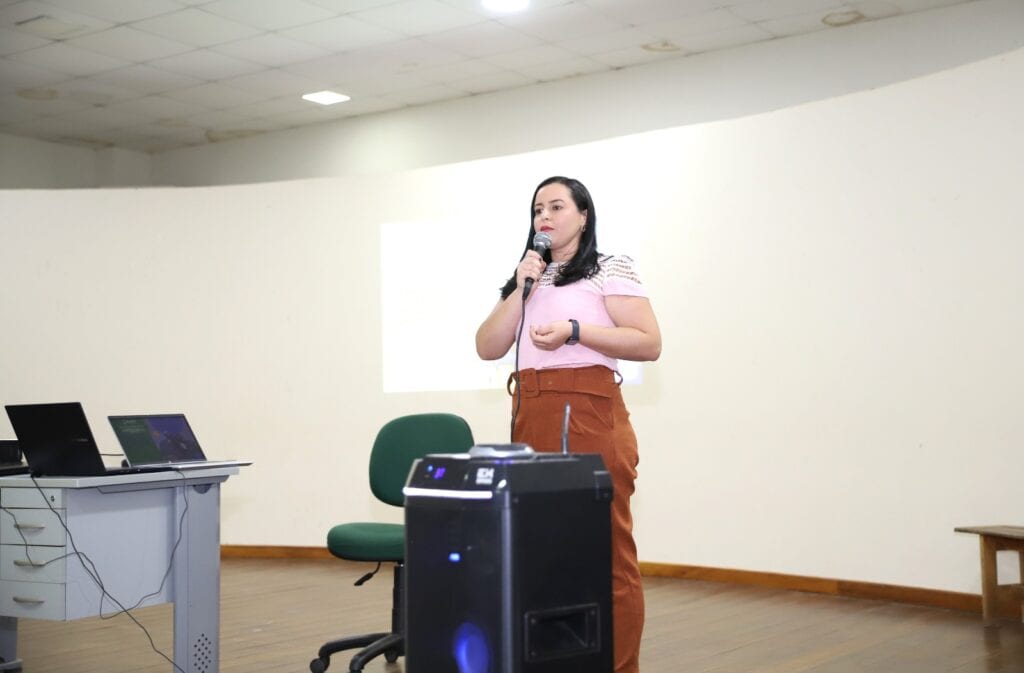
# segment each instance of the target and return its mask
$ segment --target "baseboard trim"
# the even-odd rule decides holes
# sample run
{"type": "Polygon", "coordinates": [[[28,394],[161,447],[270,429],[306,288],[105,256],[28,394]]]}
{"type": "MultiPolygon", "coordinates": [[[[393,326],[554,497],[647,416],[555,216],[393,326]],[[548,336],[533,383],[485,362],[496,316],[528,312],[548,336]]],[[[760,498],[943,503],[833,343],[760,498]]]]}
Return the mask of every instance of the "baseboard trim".
{"type": "MultiPolygon", "coordinates": [[[[644,562],[640,562],[642,575],[656,577],[669,577],[780,589],[864,599],[879,600],[981,613],[981,595],[883,584],[701,566],[644,562]]],[[[280,559],[335,559],[325,547],[247,545],[222,545],[221,558],[280,559]]]]}
{"type": "Polygon", "coordinates": [[[642,575],[698,580],[781,589],[865,599],[880,600],[970,612],[981,613],[981,595],[893,585],[762,572],[687,565],[640,562],[642,575]]]}
{"type": "Polygon", "coordinates": [[[255,545],[221,545],[221,558],[280,559],[331,559],[336,558],[324,547],[275,546],[255,545]]]}

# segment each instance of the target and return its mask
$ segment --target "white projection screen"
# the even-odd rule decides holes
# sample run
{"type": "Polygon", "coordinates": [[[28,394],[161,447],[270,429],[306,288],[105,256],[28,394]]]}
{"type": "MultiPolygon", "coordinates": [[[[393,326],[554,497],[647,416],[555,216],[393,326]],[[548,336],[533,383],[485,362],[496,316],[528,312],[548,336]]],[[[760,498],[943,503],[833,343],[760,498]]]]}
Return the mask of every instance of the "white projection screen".
{"type": "MultiPolygon", "coordinates": [[[[386,223],[380,225],[383,389],[385,393],[418,392],[502,388],[514,366],[514,349],[497,361],[482,361],[476,355],[474,339],[477,328],[499,298],[499,288],[513,271],[527,234],[526,227],[512,224],[483,229],[473,220],[447,219],[386,223]]],[[[619,361],[619,370],[626,383],[640,383],[642,374],[641,363],[619,361]]],[[[618,248],[605,246],[606,234],[601,232],[601,248],[618,252],[618,248]]]]}

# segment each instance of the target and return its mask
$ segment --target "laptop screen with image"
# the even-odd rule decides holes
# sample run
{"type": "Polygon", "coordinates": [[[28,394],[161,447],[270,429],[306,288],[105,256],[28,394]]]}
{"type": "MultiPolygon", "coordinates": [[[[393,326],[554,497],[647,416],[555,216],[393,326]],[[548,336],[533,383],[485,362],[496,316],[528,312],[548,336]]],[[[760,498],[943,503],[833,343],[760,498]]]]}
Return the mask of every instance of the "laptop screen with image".
{"type": "Polygon", "coordinates": [[[200,461],[206,461],[205,456],[184,415],[179,414],[159,415],[111,416],[109,420],[125,454],[126,459],[131,466],[200,461]]]}

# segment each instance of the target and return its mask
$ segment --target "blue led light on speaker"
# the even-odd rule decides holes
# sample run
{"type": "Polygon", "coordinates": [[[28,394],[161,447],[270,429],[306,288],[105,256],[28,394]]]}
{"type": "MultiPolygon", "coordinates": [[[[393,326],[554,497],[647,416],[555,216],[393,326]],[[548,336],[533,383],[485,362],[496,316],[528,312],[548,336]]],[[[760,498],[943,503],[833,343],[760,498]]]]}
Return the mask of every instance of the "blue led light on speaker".
{"type": "Polygon", "coordinates": [[[461,561],[461,553],[452,551],[448,554],[448,560],[453,563],[457,563],[461,561]]]}
{"type": "Polygon", "coordinates": [[[484,633],[478,626],[470,622],[464,622],[456,629],[453,640],[453,655],[457,664],[459,673],[490,673],[490,650],[484,633]]]}

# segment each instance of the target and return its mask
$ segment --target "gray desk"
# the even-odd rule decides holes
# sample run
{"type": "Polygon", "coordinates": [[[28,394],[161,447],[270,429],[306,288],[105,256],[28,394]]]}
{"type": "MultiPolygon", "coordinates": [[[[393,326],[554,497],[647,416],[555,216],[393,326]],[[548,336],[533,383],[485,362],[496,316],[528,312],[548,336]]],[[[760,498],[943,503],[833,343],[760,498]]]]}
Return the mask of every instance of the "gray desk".
{"type": "Polygon", "coordinates": [[[0,477],[0,560],[0,671],[20,670],[21,663],[16,654],[17,618],[31,618],[63,621],[116,613],[120,609],[107,598],[101,601],[101,591],[76,555],[45,563],[74,552],[73,545],[94,563],[107,592],[129,609],[142,599],[141,606],[170,602],[174,604],[174,661],[186,673],[217,673],[219,666],[219,623],[220,483],[240,471],[236,466],[175,472],[161,472],[99,477],[39,478],[46,499],[27,476],[0,477]],[[180,523],[181,537],[170,573],[164,582],[180,523]],[[63,517],[71,539],[49,506],[63,517]]]}

